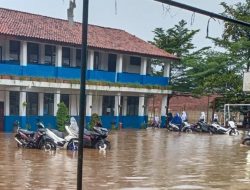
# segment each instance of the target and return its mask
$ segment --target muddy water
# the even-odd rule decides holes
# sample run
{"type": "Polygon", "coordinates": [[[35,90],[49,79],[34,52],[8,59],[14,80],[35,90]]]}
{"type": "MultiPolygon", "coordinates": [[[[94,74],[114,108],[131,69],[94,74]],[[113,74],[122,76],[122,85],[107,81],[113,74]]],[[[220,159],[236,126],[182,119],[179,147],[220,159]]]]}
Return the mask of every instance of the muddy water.
{"type": "MultiPolygon", "coordinates": [[[[112,149],[106,153],[88,149],[84,149],[84,166],[83,187],[87,190],[100,190],[121,189],[125,190],[146,189],[189,189],[193,190],[198,189],[230,189],[234,190],[241,189],[250,189],[250,148],[239,146],[242,135],[237,137],[214,135],[186,134],[182,134],[166,132],[164,129],[148,129],[140,131],[117,131],[110,134],[109,139],[112,145],[112,149]]],[[[69,151],[61,150],[54,153],[37,150],[19,149],[13,139],[13,134],[0,134],[0,190],[23,189],[38,189],[47,190],[76,189],[77,154],[69,151]]]]}

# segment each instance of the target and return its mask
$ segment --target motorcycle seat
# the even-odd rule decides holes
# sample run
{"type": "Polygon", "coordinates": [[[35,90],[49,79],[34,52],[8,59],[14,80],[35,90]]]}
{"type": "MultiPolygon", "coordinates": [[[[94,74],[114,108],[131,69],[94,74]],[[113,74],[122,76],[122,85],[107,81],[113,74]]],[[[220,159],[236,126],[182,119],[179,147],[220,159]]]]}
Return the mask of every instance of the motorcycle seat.
{"type": "Polygon", "coordinates": [[[28,135],[31,135],[35,133],[34,131],[30,131],[25,129],[18,129],[21,130],[19,131],[28,135]]]}

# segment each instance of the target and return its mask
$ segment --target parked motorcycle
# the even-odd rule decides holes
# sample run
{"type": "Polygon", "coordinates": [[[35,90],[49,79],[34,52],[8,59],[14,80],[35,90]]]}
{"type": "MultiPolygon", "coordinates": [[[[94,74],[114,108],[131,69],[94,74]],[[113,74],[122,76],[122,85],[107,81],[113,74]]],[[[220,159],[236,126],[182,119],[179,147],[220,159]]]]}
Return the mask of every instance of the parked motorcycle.
{"type": "Polygon", "coordinates": [[[203,121],[201,120],[200,120],[195,124],[190,126],[192,130],[192,131],[199,132],[212,133],[210,126],[211,125],[209,125],[203,121]]]}
{"type": "MultiPolygon", "coordinates": [[[[101,150],[111,149],[111,145],[110,143],[107,139],[108,134],[108,130],[107,129],[102,127],[100,123],[99,125],[95,126],[92,131],[90,131],[85,128],[84,129],[83,147],[86,148],[93,148],[101,150]]],[[[75,123],[72,125],[71,124],[71,129],[69,130],[69,134],[74,137],[77,138],[78,138],[79,130],[77,123],[74,118],[71,118],[71,123],[75,123]]],[[[67,126],[65,127],[67,131],[67,126]]]]}
{"type": "MultiPolygon", "coordinates": [[[[70,125],[65,125],[66,133],[64,133],[54,129],[49,129],[44,127],[46,131],[48,136],[54,141],[58,148],[61,148],[69,150],[78,150],[78,138],[73,135],[71,131],[76,122],[75,120],[71,119],[71,121],[70,125]]],[[[41,125],[43,125],[42,122],[41,125]]]]}
{"type": "Polygon", "coordinates": [[[223,127],[216,122],[214,122],[211,124],[210,129],[211,130],[213,134],[228,134],[232,136],[239,135],[239,131],[237,130],[237,126],[236,126],[234,121],[229,121],[228,124],[228,128],[223,127]]]}
{"type": "Polygon", "coordinates": [[[243,146],[244,145],[250,146],[250,131],[248,131],[246,137],[245,136],[242,142],[243,146]]]}
{"type": "Polygon", "coordinates": [[[191,133],[192,131],[191,125],[186,121],[184,121],[181,125],[179,124],[175,124],[171,122],[170,122],[168,127],[166,128],[170,131],[175,131],[182,132],[191,133]]]}
{"type": "Polygon", "coordinates": [[[15,139],[17,143],[18,147],[31,148],[41,149],[48,150],[54,150],[56,149],[56,145],[52,139],[48,136],[45,129],[38,123],[37,126],[38,128],[36,132],[32,131],[24,130],[26,129],[21,129],[19,125],[19,122],[16,123],[17,127],[17,134],[15,135],[15,139]]]}

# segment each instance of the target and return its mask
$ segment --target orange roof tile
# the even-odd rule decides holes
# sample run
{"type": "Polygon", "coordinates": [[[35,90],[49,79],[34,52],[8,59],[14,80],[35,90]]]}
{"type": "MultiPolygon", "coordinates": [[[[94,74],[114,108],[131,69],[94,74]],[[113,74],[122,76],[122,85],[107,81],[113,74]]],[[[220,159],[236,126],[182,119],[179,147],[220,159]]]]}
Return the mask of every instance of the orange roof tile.
{"type": "MultiPolygon", "coordinates": [[[[58,19],[39,15],[12,10],[0,8],[0,34],[33,39],[40,40],[51,41],[61,43],[76,45],[81,45],[81,23],[76,23],[71,26],[67,20],[58,19]]],[[[174,59],[178,59],[178,58],[160,49],[155,46],[148,43],[142,40],[137,37],[126,32],[122,30],[92,25],[89,25],[88,32],[88,46],[94,48],[99,48],[103,49],[129,53],[130,54],[136,54],[144,56],[164,58],[174,59]]]]}

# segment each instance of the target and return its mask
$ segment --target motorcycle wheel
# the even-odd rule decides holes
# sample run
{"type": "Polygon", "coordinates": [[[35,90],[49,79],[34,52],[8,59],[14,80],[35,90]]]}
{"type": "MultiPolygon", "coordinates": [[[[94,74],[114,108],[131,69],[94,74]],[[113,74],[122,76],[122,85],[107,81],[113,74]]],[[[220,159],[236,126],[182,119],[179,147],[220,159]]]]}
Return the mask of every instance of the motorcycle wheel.
{"type": "Polygon", "coordinates": [[[97,149],[102,150],[106,150],[107,146],[107,144],[102,141],[98,141],[95,145],[94,148],[97,149]]]}
{"type": "Polygon", "coordinates": [[[184,131],[187,133],[192,133],[192,129],[189,128],[184,131]]]}
{"type": "Polygon", "coordinates": [[[76,151],[78,150],[78,143],[79,145],[78,141],[74,140],[70,140],[67,146],[67,150],[76,151]]]}
{"type": "Polygon", "coordinates": [[[234,136],[239,135],[239,131],[237,130],[231,130],[229,133],[230,136],[234,136]]]}
{"type": "Polygon", "coordinates": [[[44,151],[56,150],[56,145],[52,140],[48,139],[44,140],[41,146],[41,149],[46,150],[44,151]]]}
{"type": "Polygon", "coordinates": [[[249,146],[250,146],[250,139],[248,138],[246,139],[244,139],[242,143],[243,144],[249,146]]]}
{"type": "Polygon", "coordinates": [[[109,141],[105,140],[104,144],[105,143],[107,145],[107,149],[111,150],[109,149],[111,149],[111,145],[109,141]]]}

